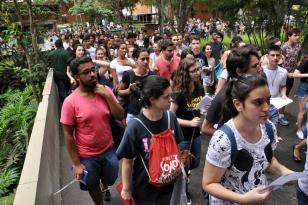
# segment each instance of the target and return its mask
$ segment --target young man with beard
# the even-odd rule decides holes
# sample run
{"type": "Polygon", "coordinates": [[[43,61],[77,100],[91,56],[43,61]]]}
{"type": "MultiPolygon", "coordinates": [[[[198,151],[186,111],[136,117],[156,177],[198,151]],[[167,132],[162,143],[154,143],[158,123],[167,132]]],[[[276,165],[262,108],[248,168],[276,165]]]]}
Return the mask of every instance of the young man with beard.
{"type": "Polygon", "coordinates": [[[180,58],[179,57],[174,55],[175,46],[173,42],[169,39],[163,39],[159,41],[159,46],[161,50],[161,55],[157,58],[155,63],[156,65],[154,69],[156,71],[157,75],[164,77],[168,80],[172,79],[171,78],[172,73],[177,69],[180,62],[180,58]]]}
{"type": "Polygon", "coordinates": [[[97,76],[94,65],[90,57],[85,56],[72,61],[70,66],[72,73],[79,85],[73,92],[64,102],[61,113],[61,123],[63,124],[65,144],[73,163],[74,171],[74,176],[78,179],[82,179],[85,170],[89,173],[84,185],[80,182],[80,189],[88,191],[96,205],[103,205],[102,193],[100,187],[100,181],[105,185],[111,186],[117,178],[118,172],[118,162],[113,145],[112,133],[110,125],[110,114],[115,118],[122,118],[124,111],[117,101],[112,91],[106,86],[97,84],[97,76]]]}

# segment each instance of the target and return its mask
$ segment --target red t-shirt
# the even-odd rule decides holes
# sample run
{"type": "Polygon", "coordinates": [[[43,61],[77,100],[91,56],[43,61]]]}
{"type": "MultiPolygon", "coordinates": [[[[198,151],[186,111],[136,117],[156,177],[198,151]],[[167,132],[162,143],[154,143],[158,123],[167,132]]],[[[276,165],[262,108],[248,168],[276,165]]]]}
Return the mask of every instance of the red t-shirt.
{"type": "Polygon", "coordinates": [[[180,58],[176,56],[173,56],[173,58],[170,64],[167,63],[162,57],[163,56],[159,56],[155,62],[158,69],[156,73],[157,73],[157,75],[165,77],[168,81],[169,79],[170,81],[171,75],[178,67],[180,62],[180,58]]]}
{"type": "MultiPolygon", "coordinates": [[[[63,104],[61,114],[61,118],[60,123],[67,125],[73,125],[75,129],[74,130],[74,136],[76,144],[77,152],[80,157],[88,157],[97,156],[106,151],[113,144],[112,133],[110,125],[110,112],[107,101],[97,93],[93,99],[88,99],[80,95],[79,91],[77,88],[73,93],[66,98],[63,104]]],[[[108,87],[107,90],[115,97],[112,92],[108,87]]]]}

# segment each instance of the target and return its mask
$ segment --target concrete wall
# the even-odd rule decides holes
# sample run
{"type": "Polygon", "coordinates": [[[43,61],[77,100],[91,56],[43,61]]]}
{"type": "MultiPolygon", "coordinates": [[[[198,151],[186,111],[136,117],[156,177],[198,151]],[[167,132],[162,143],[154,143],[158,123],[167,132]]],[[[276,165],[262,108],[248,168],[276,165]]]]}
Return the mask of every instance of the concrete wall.
{"type": "Polygon", "coordinates": [[[51,195],[60,188],[60,147],[59,124],[59,104],[55,84],[53,78],[53,72],[49,71],[45,84],[43,94],[43,98],[39,105],[35,120],[23,168],[21,176],[14,201],[14,205],[35,205],[33,204],[42,205],[56,205],[61,204],[61,195],[53,196],[51,195]]]}

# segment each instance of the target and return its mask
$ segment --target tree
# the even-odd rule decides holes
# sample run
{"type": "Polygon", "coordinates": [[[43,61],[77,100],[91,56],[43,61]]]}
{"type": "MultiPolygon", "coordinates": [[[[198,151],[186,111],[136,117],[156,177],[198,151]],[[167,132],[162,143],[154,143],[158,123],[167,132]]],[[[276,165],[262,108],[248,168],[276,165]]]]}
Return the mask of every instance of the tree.
{"type": "Polygon", "coordinates": [[[74,3],[73,7],[70,8],[70,12],[71,12],[74,14],[78,14],[83,13],[91,17],[90,21],[93,23],[98,15],[101,19],[102,18],[110,17],[113,13],[110,9],[106,8],[102,2],[98,0],[76,0],[74,3]]]}

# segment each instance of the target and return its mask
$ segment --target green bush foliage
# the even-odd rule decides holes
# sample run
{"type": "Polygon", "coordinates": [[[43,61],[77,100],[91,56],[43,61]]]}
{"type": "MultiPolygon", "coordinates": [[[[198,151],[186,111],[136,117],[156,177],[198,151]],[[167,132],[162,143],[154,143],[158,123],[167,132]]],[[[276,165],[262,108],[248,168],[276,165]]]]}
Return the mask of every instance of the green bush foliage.
{"type": "Polygon", "coordinates": [[[4,170],[0,174],[0,197],[9,193],[15,188],[19,178],[30,137],[38,105],[33,95],[31,87],[29,86],[22,91],[16,90],[9,90],[0,96],[0,102],[4,104],[4,105],[0,111],[0,170],[4,170]]]}

